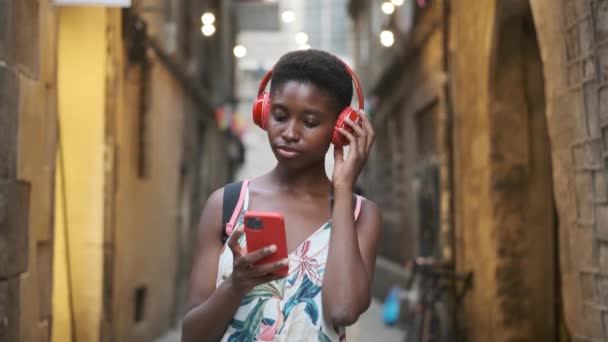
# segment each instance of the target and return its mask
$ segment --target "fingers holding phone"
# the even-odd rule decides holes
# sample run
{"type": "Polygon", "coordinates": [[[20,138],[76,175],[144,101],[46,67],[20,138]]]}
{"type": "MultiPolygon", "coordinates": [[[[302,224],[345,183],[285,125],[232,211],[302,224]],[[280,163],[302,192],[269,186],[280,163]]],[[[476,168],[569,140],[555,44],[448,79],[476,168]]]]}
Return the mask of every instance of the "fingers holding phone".
{"type": "Polygon", "coordinates": [[[227,243],[233,254],[233,272],[231,278],[234,286],[245,293],[250,291],[256,286],[266,282],[282,278],[287,275],[289,262],[287,256],[286,237],[284,227],[284,220],[281,214],[271,213],[252,212],[246,213],[244,228],[240,228],[233,232],[229,238],[227,243]],[[244,233],[246,237],[246,248],[237,242],[244,233]]]}

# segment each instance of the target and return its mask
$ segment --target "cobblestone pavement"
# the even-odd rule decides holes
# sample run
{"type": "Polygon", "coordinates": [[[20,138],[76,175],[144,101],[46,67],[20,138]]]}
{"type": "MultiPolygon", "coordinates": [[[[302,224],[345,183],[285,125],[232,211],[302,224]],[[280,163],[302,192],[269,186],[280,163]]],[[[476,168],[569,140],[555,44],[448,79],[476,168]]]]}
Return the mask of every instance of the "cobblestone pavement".
{"type": "MultiPolygon", "coordinates": [[[[385,342],[400,342],[403,338],[404,332],[397,328],[393,328],[385,327],[381,320],[381,302],[374,300],[367,312],[363,314],[355,325],[347,328],[347,342],[354,342],[380,341],[385,342]]],[[[172,331],[156,341],[157,342],[180,342],[180,336],[178,331],[172,331]]]]}

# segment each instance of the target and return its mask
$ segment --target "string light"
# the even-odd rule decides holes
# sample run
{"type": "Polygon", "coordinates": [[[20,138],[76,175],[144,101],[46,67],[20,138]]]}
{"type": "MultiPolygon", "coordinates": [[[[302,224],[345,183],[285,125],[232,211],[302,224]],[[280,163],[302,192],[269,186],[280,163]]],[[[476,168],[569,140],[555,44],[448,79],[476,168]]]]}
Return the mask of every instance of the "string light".
{"type": "Polygon", "coordinates": [[[295,34],[295,39],[298,44],[303,45],[307,43],[308,41],[308,35],[304,32],[299,32],[295,34]]]}
{"type": "Polygon", "coordinates": [[[284,23],[290,23],[294,21],[295,19],[295,14],[294,12],[290,10],[287,10],[282,13],[281,17],[284,23]]]}
{"type": "Polygon", "coordinates": [[[201,29],[203,35],[207,37],[208,37],[214,34],[215,32],[215,26],[211,24],[207,25],[203,25],[201,29]]]}
{"type": "Polygon", "coordinates": [[[395,9],[394,5],[390,2],[385,2],[381,5],[381,9],[385,14],[389,15],[393,13],[395,9]]]}
{"type": "Polygon", "coordinates": [[[201,20],[204,26],[205,25],[212,25],[215,21],[215,17],[212,13],[208,12],[206,12],[201,16],[201,20]]]}
{"type": "Polygon", "coordinates": [[[380,33],[380,40],[382,45],[386,47],[389,47],[393,45],[394,41],[394,33],[388,30],[385,30],[380,33]]]}
{"type": "Polygon", "coordinates": [[[247,50],[244,46],[240,45],[238,45],[234,47],[233,51],[234,55],[238,58],[242,58],[243,57],[247,54],[247,50]]]}

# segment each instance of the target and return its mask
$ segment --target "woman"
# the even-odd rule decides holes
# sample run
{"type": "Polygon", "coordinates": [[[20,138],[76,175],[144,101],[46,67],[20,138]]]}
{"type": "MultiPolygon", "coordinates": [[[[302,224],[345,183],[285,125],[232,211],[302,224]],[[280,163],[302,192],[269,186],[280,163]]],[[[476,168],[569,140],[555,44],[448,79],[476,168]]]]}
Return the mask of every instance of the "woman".
{"type": "Polygon", "coordinates": [[[348,156],[339,145],[334,148],[335,162],[331,182],[325,174],[325,159],[330,143],[336,139],[333,135],[338,115],[350,104],[353,92],[352,81],[357,79],[347,66],[331,54],[311,49],[291,52],[283,56],[273,68],[267,115],[258,124],[266,129],[270,145],[278,163],[272,171],[251,180],[245,187],[245,202],[226,243],[222,243],[222,208],[224,188],[211,194],[201,215],[198,238],[191,279],[190,308],[182,324],[182,342],[218,341],[344,341],[344,327],[353,324],[370,305],[377,244],[381,229],[380,209],[372,202],[352,195],[356,181],[365,163],[374,140],[374,131],[364,112],[360,109],[361,124],[346,118],[343,123],[351,129],[338,128],[335,133],[350,144],[348,156]],[[289,257],[276,263],[254,266],[255,261],[275,252],[276,245],[247,253],[242,218],[247,210],[279,212],[284,215],[289,257]],[[270,273],[286,265],[290,266],[287,277],[274,276],[270,273]],[[355,202],[360,204],[360,216],[352,215],[355,202]]]}

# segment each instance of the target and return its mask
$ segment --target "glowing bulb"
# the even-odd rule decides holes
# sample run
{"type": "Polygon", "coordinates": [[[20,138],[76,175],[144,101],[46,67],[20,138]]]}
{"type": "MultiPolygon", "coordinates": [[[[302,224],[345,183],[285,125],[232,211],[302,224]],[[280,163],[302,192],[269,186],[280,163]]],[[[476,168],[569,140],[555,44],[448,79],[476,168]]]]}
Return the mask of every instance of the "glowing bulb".
{"type": "Polygon", "coordinates": [[[290,23],[294,21],[295,19],[295,14],[294,12],[290,10],[287,10],[283,12],[281,16],[284,23],[290,23]]]}
{"type": "Polygon", "coordinates": [[[390,1],[394,4],[392,5],[399,6],[403,5],[404,1],[402,0],[392,0],[390,1]]]}
{"type": "Polygon", "coordinates": [[[386,30],[385,30],[380,33],[380,40],[382,45],[386,47],[389,47],[393,45],[394,41],[394,37],[393,32],[386,30]]]}
{"type": "Polygon", "coordinates": [[[390,2],[384,2],[381,6],[381,10],[386,14],[388,15],[393,13],[395,9],[394,5],[390,2]]]}
{"type": "Polygon", "coordinates": [[[208,12],[206,12],[201,16],[201,20],[204,25],[210,25],[214,23],[215,21],[215,17],[212,13],[208,12]]]}
{"type": "Polygon", "coordinates": [[[234,55],[238,58],[241,58],[245,56],[247,52],[247,50],[244,46],[240,45],[238,45],[234,47],[233,51],[234,55]]]}
{"type": "Polygon", "coordinates": [[[215,30],[215,29],[214,25],[210,24],[206,24],[202,26],[201,30],[203,34],[204,35],[208,37],[214,34],[215,30]]]}
{"type": "Polygon", "coordinates": [[[298,44],[303,45],[307,43],[308,41],[308,35],[304,32],[299,32],[295,34],[295,39],[298,44]]]}

